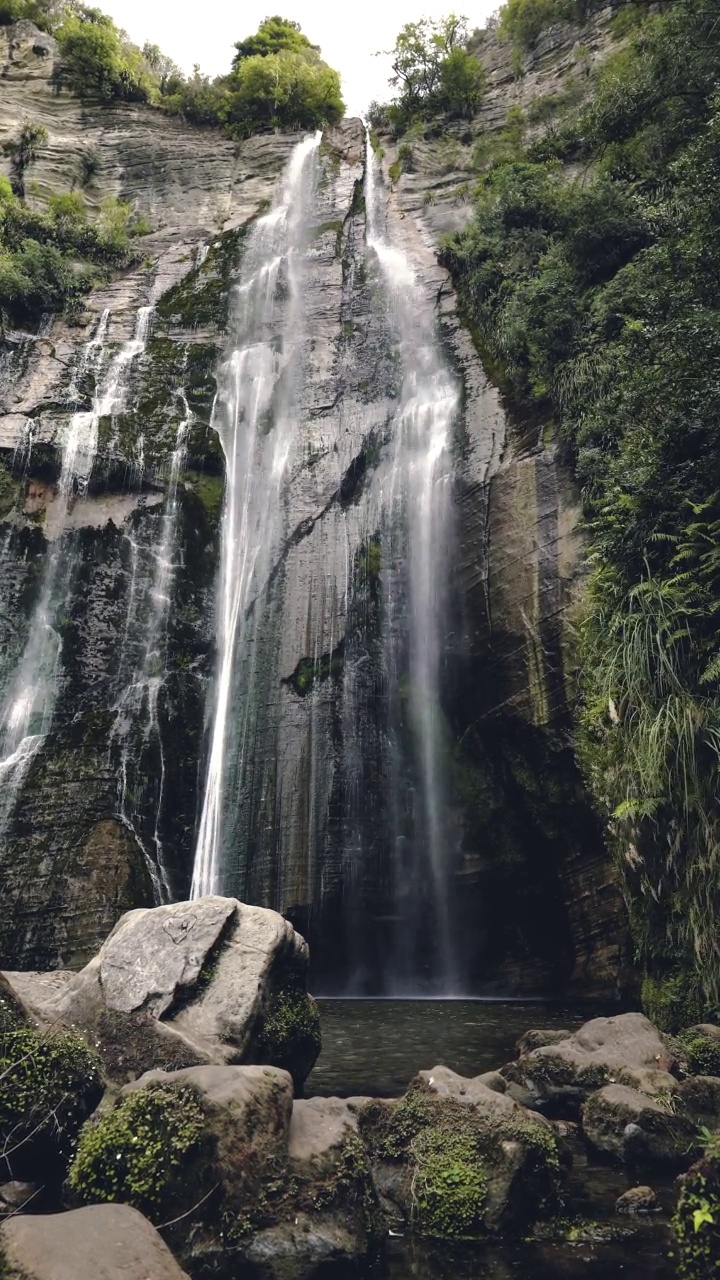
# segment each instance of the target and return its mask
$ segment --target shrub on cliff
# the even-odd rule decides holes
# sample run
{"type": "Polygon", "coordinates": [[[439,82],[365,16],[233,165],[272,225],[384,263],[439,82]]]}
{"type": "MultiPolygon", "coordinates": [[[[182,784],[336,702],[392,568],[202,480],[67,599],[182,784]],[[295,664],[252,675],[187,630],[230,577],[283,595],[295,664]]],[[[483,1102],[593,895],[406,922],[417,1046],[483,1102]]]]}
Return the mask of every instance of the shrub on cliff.
{"type": "Polygon", "coordinates": [[[393,73],[391,83],[399,90],[397,100],[384,109],[373,104],[374,115],[381,109],[396,133],[403,133],[413,121],[444,114],[453,117],[471,117],[480,105],[485,87],[485,73],[482,64],[467,48],[468,34],[466,20],[451,14],[440,20],[423,19],[418,22],[404,24],[391,53],[393,73]]]}
{"type": "Polygon", "coordinates": [[[61,59],[59,82],[82,96],[96,96],[108,100],[116,98],[142,102],[151,101],[155,91],[155,85],[147,64],[139,49],[129,43],[111,20],[95,8],[82,8],[75,12],[69,12],[54,33],[60,47],[61,59]]]}

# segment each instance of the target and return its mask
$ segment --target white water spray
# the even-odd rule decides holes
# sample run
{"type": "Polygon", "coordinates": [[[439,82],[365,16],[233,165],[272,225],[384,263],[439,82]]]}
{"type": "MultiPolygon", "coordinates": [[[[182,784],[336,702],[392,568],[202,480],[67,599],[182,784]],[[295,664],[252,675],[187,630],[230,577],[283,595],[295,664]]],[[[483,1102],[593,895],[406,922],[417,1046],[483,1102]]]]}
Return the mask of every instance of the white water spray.
{"type": "Polygon", "coordinates": [[[315,164],[321,137],[320,133],[299,143],[291,156],[273,209],[256,223],[248,242],[240,283],[236,286],[232,322],[233,346],[219,374],[219,390],[213,418],[226,457],[226,491],[222,533],[218,634],[219,658],[208,764],[191,891],[194,897],[223,891],[223,828],[228,803],[239,803],[244,766],[253,744],[255,677],[264,607],[263,593],[282,534],[282,484],[296,429],[293,405],[296,372],[294,354],[302,332],[302,262],[309,198],[313,193],[315,164]],[[235,779],[234,796],[228,796],[228,777],[235,779]]]}

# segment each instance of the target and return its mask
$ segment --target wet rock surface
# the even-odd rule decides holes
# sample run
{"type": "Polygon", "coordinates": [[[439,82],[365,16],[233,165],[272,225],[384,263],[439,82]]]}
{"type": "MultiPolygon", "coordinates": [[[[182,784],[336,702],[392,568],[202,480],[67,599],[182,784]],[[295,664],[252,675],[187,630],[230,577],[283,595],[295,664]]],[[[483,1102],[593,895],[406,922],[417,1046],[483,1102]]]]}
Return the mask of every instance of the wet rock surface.
{"type": "Polygon", "coordinates": [[[76,1027],[99,1052],[109,1079],[123,1082],[159,1065],[178,1068],[211,1063],[233,1063],[258,1060],[288,1068],[301,1087],[321,1047],[316,1007],[306,991],[308,948],[289,923],[275,913],[227,899],[213,897],[144,911],[138,910],[123,916],[95,958],[78,975],[68,971],[53,974],[9,973],[5,980],[42,1028],[76,1027]]]}

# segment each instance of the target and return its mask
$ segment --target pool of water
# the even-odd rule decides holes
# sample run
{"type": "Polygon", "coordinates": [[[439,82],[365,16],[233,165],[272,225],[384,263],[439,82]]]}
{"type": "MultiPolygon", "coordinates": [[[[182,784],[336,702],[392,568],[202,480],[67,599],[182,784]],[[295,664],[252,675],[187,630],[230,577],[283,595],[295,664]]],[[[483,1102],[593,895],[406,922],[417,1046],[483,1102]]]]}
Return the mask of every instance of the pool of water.
{"type": "MultiPolygon", "coordinates": [[[[574,1003],[412,1000],[323,1000],[319,1001],[323,1035],[323,1052],[306,1085],[307,1096],[395,1096],[403,1092],[416,1072],[442,1064],[470,1077],[498,1067],[513,1057],[516,1039],[531,1027],[573,1030],[591,1017],[619,1012],[617,1008],[574,1003]]],[[[583,1239],[576,1243],[549,1241],[450,1244],[399,1237],[389,1238],[381,1260],[352,1275],[359,1280],[677,1280],[669,1255],[668,1224],[674,1196],[671,1183],[655,1184],[664,1211],[628,1228],[628,1221],[613,1214],[615,1199],[633,1182],[622,1169],[595,1162],[578,1138],[574,1138],[574,1168],[569,1187],[568,1216],[599,1224],[599,1234],[619,1234],[617,1239],[583,1239]]]]}
{"type": "Polygon", "coordinates": [[[357,1095],[394,1096],[404,1091],[416,1072],[442,1064],[468,1077],[495,1069],[515,1056],[514,1047],[518,1037],[531,1027],[573,1030],[591,1017],[617,1011],[617,1008],[542,1002],[471,1000],[347,1000],[325,999],[319,1001],[323,1040],[322,1054],[306,1085],[307,1094],[347,1096],[357,1095]]]}

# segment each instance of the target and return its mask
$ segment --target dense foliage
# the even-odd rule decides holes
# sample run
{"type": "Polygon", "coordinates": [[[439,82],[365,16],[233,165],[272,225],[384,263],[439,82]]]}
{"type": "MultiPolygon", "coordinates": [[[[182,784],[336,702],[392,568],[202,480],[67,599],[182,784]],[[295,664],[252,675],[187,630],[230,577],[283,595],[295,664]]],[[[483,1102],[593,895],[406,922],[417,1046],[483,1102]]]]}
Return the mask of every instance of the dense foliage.
{"type": "MultiPolygon", "coordinates": [[[[606,7],[608,0],[507,0],[500,11],[499,18],[499,28],[501,35],[508,37],[517,47],[529,46],[546,29],[553,24],[562,21],[584,21],[592,12],[606,7]]],[[[623,0],[615,0],[616,4],[623,0]]]]}
{"type": "Polygon", "coordinates": [[[581,631],[584,687],[580,755],[595,796],[608,815],[610,833],[625,880],[638,956],[656,981],[697,973],[706,1009],[720,1001],[720,813],[717,800],[720,776],[720,284],[718,183],[720,179],[720,29],[716,0],[679,0],[645,18],[596,75],[590,100],[575,118],[530,147],[498,147],[479,183],[471,225],[447,245],[446,256],[485,348],[506,365],[518,394],[552,412],[583,487],[592,572],[581,631]]]}
{"type": "Polygon", "coordinates": [[[391,83],[398,88],[397,100],[384,107],[372,103],[369,114],[371,124],[389,123],[396,133],[403,133],[412,122],[431,118],[440,114],[457,118],[471,117],[480,105],[485,85],[485,73],[482,64],[467,48],[468,35],[466,19],[452,14],[436,22],[426,19],[404,25],[391,52],[393,72],[391,83]]]}
{"type": "Polygon", "coordinates": [[[13,190],[8,180],[0,176],[0,329],[8,324],[31,325],[44,313],[73,307],[103,274],[128,264],[136,257],[132,236],[148,229],[141,221],[133,217],[130,206],[110,198],[104,200],[100,216],[94,223],[90,221],[82,193],[78,191],[51,196],[46,214],[34,213],[13,190]]]}
{"type": "Polygon", "coordinates": [[[82,5],[76,0],[0,0],[0,24],[26,17],[56,37],[61,55],[56,75],[57,85],[83,97],[145,102],[199,124],[221,126],[239,138],[263,129],[311,129],[338,121],[344,112],[339,75],[321,59],[320,50],[309,41],[296,23],[275,15],[264,20],[255,34],[236,44],[236,53],[230,74],[211,80],[196,67],[192,76],[187,77],[155,46],[147,44],[141,50],[99,9],[82,5]]]}

